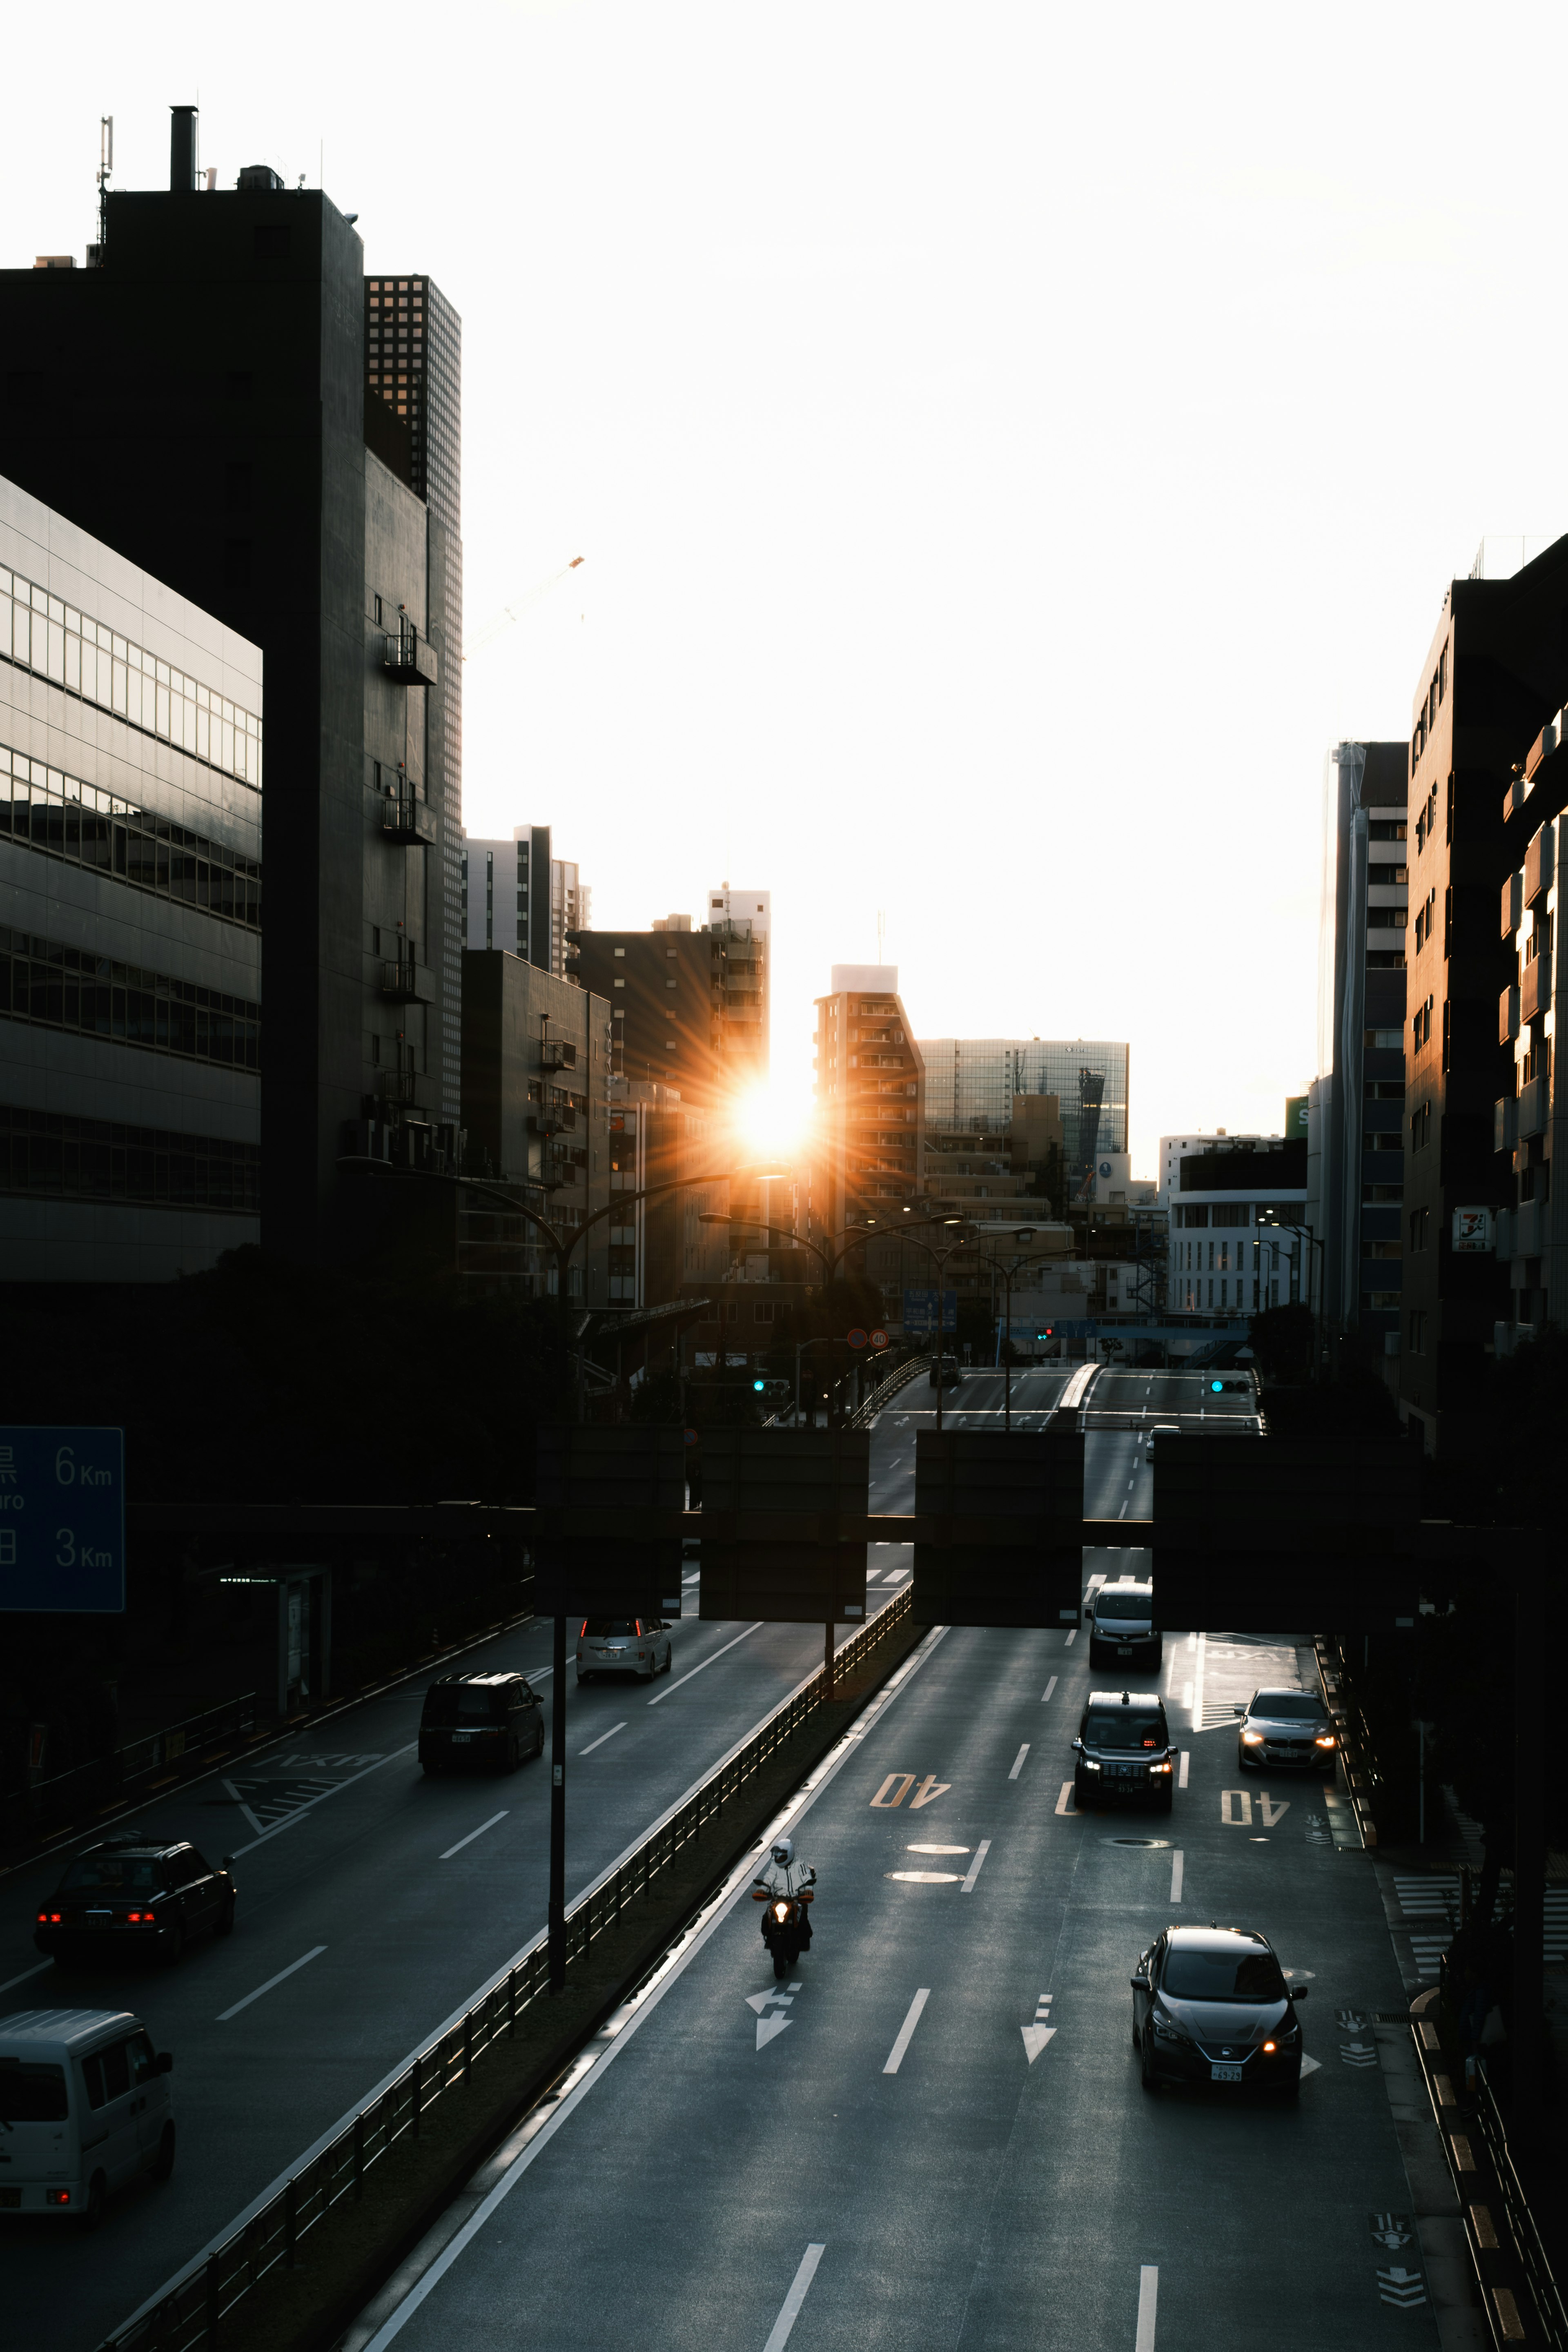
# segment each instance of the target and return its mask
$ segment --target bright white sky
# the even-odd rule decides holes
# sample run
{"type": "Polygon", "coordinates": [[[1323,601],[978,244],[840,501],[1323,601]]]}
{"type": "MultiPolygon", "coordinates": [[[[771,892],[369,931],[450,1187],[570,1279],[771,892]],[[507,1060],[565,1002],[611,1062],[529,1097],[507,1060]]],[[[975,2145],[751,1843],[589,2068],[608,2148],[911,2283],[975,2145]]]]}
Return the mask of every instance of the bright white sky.
{"type": "Polygon", "coordinates": [[[368,270],[427,269],[464,316],[466,597],[469,632],[580,552],[587,562],[468,666],[465,795],[470,831],[550,821],[607,927],[689,909],[723,877],[774,893],[774,1073],[795,1105],[809,1103],[812,1004],[834,961],[874,961],[879,910],[918,1033],[1129,1037],[1135,1171],[1152,1173],[1162,1130],[1279,1126],[1312,1071],[1322,754],[1340,736],[1402,736],[1444,589],[1487,533],[1555,533],[1568,522],[1561,378],[1562,163],[1551,94],[1565,86],[1568,20],[1561,9],[1355,5],[1315,8],[869,5],[620,5],[110,7],[12,12],[0,262],[83,247],[92,235],[99,115],[114,113],[118,187],[166,185],[169,103],[200,100],[202,162],[303,173],[359,217],[368,270]]]}

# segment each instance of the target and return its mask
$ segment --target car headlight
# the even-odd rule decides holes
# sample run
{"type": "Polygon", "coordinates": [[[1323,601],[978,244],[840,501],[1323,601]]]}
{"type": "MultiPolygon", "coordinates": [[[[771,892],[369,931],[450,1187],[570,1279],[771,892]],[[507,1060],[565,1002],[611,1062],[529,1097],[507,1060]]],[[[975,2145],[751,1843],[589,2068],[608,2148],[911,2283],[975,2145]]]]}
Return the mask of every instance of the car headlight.
{"type": "Polygon", "coordinates": [[[1158,2007],[1151,2011],[1151,2024],[1157,2039],[1188,2047],[1193,2046],[1192,2038],[1158,2007]]]}
{"type": "Polygon", "coordinates": [[[1092,1772],[1099,1772],[1101,1769],[1100,1763],[1090,1759],[1084,1759],[1084,1769],[1092,1772]]]}
{"type": "Polygon", "coordinates": [[[1318,1735],[1314,1744],[1321,1748],[1331,1748],[1337,1745],[1335,1734],[1318,1735]]]}
{"type": "Polygon", "coordinates": [[[1151,1763],[1150,1769],[1152,1774],[1170,1774],[1173,1769],[1172,1764],[1168,1761],[1151,1763]]]}
{"type": "Polygon", "coordinates": [[[1243,1744],[1252,1746],[1263,1744],[1265,1736],[1260,1732],[1254,1730],[1244,1730],[1241,1734],[1243,1744]]]}

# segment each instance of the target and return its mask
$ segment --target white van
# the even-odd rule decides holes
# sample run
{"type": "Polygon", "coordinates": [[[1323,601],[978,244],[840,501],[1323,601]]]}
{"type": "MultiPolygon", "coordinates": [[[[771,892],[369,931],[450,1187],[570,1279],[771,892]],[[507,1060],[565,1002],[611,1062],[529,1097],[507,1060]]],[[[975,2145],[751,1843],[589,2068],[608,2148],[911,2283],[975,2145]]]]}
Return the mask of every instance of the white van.
{"type": "Polygon", "coordinates": [[[89,2231],[101,2221],[108,2195],[142,2172],[166,2180],[174,2167],[175,2140],[168,2053],[154,2053],[150,2035],[130,2012],[58,2009],[25,2011],[0,2019],[0,2210],[76,2218],[89,2231]]]}

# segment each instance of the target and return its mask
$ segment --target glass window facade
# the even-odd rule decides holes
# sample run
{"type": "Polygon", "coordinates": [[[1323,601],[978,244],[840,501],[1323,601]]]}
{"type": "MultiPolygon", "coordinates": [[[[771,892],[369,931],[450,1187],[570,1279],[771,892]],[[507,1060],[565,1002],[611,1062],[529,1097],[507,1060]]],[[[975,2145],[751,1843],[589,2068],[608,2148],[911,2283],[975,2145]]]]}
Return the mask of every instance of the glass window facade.
{"type": "Polygon", "coordinates": [[[261,870],[260,864],[192,831],[0,744],[0,837],[95,870],[130,886],[196,907],[221,919],[258,930],[261,923],[261,870]]]}
{"type": "Polygon", "coordinates": [[[258,1215],[260,1208],[260,1149],[258,1144],[0,1105],[0,1193],[144,1203],[258,1215]]]}
{"type": "Polygon", "coordinates": [[[258,718],[22,577],[0,567],[0,656],[125,719],[129,725],[184,750],[203,762],[260,790],[262,782],[262,722],[258,718]]]}
{"type": "Polygon", "coordinates": [[[259,1068],[260,1006],[187,982],[147,971],[19,930],[0,927],[0,1016],[71,1031],[228,1067],[254,1071],[259,1068]]]}
{"type": "Polygon", "coordinates": [[[1116,1042],[942,1038],[919,1042],[925,1063],[927,1126],[930,1132],[1005,1133],[1013,1116],[1013,1098],[1018,1095],[1056,1095],[1063,1122],[1065,1156],[1070,1169],[1096,1153],[1128,1150],[1130,1045],[1116,1042]],[[1096,1117],[1094,1080],[1100,1082],[1096,1117]]]}

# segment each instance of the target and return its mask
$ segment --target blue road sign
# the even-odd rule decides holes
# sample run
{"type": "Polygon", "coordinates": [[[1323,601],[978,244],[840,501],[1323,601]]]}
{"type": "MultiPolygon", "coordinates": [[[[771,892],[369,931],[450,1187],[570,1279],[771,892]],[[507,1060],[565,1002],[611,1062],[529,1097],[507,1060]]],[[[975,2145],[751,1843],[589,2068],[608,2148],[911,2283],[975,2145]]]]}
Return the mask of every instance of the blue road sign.
{"type": "Polygon", "coordinates": [[[125,1558],[123,1432],[117,1427],[0,1426],[0,1611],[116,1613],[125,1609],[125,1558]]]}
{"type": "Polygon", "coordinates": [[[941,1302],[941,1328],[945,1331],[957,1329],[957,1289],[939,1291],[934,1288],[905,1288],[903,1295],[904,1330],[907,1337],[929,1336],[938,1328],[938,1298],[941,1302]]]}

